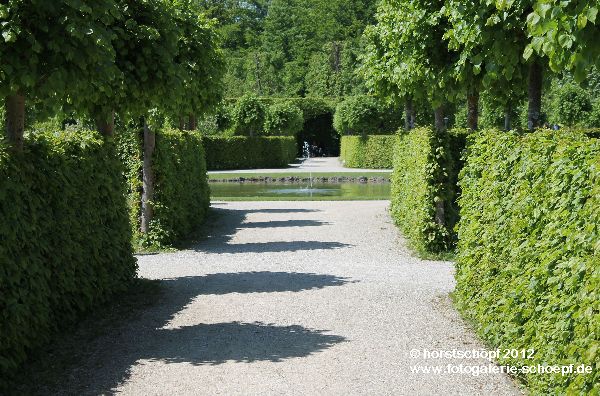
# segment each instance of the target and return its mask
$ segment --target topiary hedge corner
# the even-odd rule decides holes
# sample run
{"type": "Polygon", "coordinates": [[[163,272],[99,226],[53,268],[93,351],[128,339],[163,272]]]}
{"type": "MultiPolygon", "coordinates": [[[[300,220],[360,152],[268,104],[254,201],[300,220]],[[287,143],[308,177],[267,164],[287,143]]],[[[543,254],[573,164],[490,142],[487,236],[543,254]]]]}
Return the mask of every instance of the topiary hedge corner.
{"type": "Polygon", "coordinates": [[[394,170],[392,174],[391,199],[391,214],[396,224],[401,230],[412,248],[418,253],[423,255],[443,253],[450,251],[454,248],[456,240],[454,227],[458,219],[458,210],[456,200],[459,193],[457,186],[458,173],[462,165],[461,158],[466,143],[466,131],[461,130],[441,134],[428,127],[414,129],[400,135],[394,148],[394,170]]]}
{"type": "Polygon", "coordinates": [[[600,387],[600,140],[587,137],[582,133],[543,131],[525,135],[489,131],[480,134],[469,148],[468,160],[461,174],[462,195],[460,199],[461,220],[458,226],[458,243],[456,303],[461,312],[475,324],[478,334],[490,344],[501,349],[531,349],[535,351],[532,359],[510,358],[501,359],[499,363],[517,366],[558,365],[592,366],[592,374],[526,374],[521,377],[533,394],[599,394],[600,387]]]}
{"type": "Polygon", "coordinates": [[[213,136],[203,136],[203,143],[205,148],[207,168],[211,170],[246,169],[269,168],[277,168],[286,167],[296,159],[297,149],[296,139],[293,137],[253,137],[231,136],[213,136]]]}
{"type": "Polygon", "coordinates": [[[387,169],[393,168],[393,148],[397,139],[397,135],[369,135],[367,136],[343,136],[341,139],[341,149],[340,158],[345,166],[350,168],[387,169]]]}
{"type": "MultiPolygon", "coordinates": [[[[127,288],[136,275],[137,267],[131,245],[131,230],[129,224],[122,165],[118,159],[114,142],[105,142],[97,132],[74,128],[59,132],[41,127],[27,137],[24,151],[20,153],[0,144],[0,234],[0,260],[2,264],[0,275],[0,376],[5,381],[26,358],[30,351],[46,343],[55,332],[67,324],[73,323],[85,312],[105,301],[112,295],[127,288]]],[[[0,388],[4,385],[0,379],[0,388]]]]}

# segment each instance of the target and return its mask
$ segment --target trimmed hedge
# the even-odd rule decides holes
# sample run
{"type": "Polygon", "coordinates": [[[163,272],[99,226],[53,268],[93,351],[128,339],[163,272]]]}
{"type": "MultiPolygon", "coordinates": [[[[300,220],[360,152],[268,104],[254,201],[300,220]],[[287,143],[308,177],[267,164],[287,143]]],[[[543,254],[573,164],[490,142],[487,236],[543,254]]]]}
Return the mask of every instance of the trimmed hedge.
{"type": "Polygon", "coordinates": [[[456,186],[458,173],[462,165],[461,155],[465,145],[466,135],[462,130],[441,134],[435,132],[430,128],[417,128],[400,136],[394,150],[394,170],[392,175],[391,198],[391,214],[396,224],[402,231],[412,248],[421,255],[442,253],[452,250],[457,239],[453,228],[458,220],[458,211],[456,201],[459,191],[456,186]]]}
{"type": "Polygon", "coordinates": [[[403,125],[404,115],[402,110],[392,105],[387,104],[375,97],[363,95],[349,96],[337,105],[333,119],[333,128],[341,135],[378,135],[393,134],[403,125]]]}
{"type": "Polygon", "coordinates": [[[474,322],[479,335],[498,348],[535,349],[534,359],[506,359],[500,363],[519,366],[528,365],[590,365],[594,371],[588,375],[532,374],[522,377],[533,394],[600,394],[600,140],[586,137],[580,133],[542,131],[523,136],[492,131],[480,135],[469,149],[468,161],[461,175],[462,196],[459,202],[462,216],[458,229],[459,236],[456,301],[463,314],[474,322]]]}
{"type": "Polygon", "coordinates": [[[65,131],[37,130],[26,138],[25,150],[18,154],[0,143],[0,241],[0,296],[0,377],[5,381],[25,359],[31,350],[46,343],[57,330],[75,321],[85,312],[108,299],[112,294],[126,289],[136,275],[137,265],[132,253],[131,238],[121,165],[117,158],[115,145],[111,142],[104,142],[98,133],[80,129],[69,129],[65,131]]]}
{"type": "Polygon", "coordinates": [[[340,158],[346,167],[353,168],[390,169],[393,167],[393,148],[397,139],[397,135],[372,135],[368,136],[342,136],[341,141],[341,149],[340,158]]]}
{"type": "Polygon", "coordinates": [[[276,103],[268,107],[266,114],[263,133],[266,135],[275,136],[295,136],[303,127],[304,121],[303,112],[296,106],[290,103],[283,102],[281,103],[276,103]]]}
{"type": "Polygon", "coordinates": [[[295,160],[297,152],[297,144],[294,137],[261,137],[219,136],[204,136],[203,141],[206,153],[207,169],[212,170],[243,169],[272,168],[285,167],[295,160]]]}
{"type": "Polygon", "coordinates": [[[258,97],[251,95],[245,95],[239,99],[235,106],[231,115],[232,125],[232,130],[235,135],[244,136],[258,136],[262,134],[265,126],[266,115],[268,107],[258,97]]]}
{"type": "Polygon", "coordinates": [[[155,179],[153,207],[154,215],[150,223],[150,231],[146,236],[140,233],[142,178],[142,133],[135,127],[118,134],[120,155],[127,168],[125,175],[127,180],[130,218],[134,234],[134,245],[149,247],[169,246],[192,233],[205,219],[210,203],[210,194],[206,172],[206,165],[201,135],[196,132],[165,128],[156,131],[156,146],[153,159],[153,167],[155,179]]]}

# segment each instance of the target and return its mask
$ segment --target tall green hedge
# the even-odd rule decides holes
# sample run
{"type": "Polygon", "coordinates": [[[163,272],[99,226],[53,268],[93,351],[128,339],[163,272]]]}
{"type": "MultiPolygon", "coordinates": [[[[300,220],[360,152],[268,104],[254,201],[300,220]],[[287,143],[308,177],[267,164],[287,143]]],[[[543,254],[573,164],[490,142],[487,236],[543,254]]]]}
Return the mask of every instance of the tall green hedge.
{"type": "Polygon", "coordinates": [[[391,213],[395,222],[407,238],[411,247],[421,254],[442,253],[453,249],[456,239],[453,229],[458,219],[456,200],[458,193],[456,185],[458,172],[462,166],[461,156],[466,141],[464,131],[456,131],[442,134],[434,132],[431,128],[417,128],[409,132],[401,134],[395,146],[394,169],[392,176],[391,213]]]}
{"type": "Polygon", "coordinates": [[[600,141],[578,133],[544,131],[523,136],[491,131],[480,135],[469,149],[468,161],[461,175],[462,196],[460,200],[461,220],[458,227],[459,241],[456,300],[461,311],[476,324],[477,332],[491,344],[500,348],[535,349],[533,359],[503,359],[502,363],[514,365],[591,365],[594,373],[588,375],[532,374],[522,376],[533,394],[600,394],[600,141]]]}
{"type": "Polygon", "coordinates": [[[0,144],[0,247],[0,378],[5,379],[26,359],[28,352],[48,341],[53,333],[66,324],[73,322],[84,312],[104,301],[113,293],[125,289],[136,274],[137,267],[131,249],[131,232],[128,219],[121,165],[117,158],[115,145],[111,142],[105,143],[97,133],[85,130],[68,129],[67,131],[38,130],[27,137],[24,151],[19,154],[0,144]]]}
{"type": "Polygon", "coordinates": [[[346,167],[353,168],[384,169],[391,169],[393,166],[393,148],[397,139],[397,135],[370,135],[368,136],[343,136],[341,139],[341,149],[340,158],[346,167]]]}
{"type": "Polygon", "coordinates": [[[285,167],[295,160],[297,152],[297,144],[294,137],[250,137],[232,136],[204,136],[203,141],[206,153],[206,159],[208,170],[246,169],[261,168],[272,168],[285,167]]]}
{"type": "Polygon", "coordinates": [[[134,245],[139,246],[168,246],[187,236],[204,221],[210,202],[210,193],[207,179],[205,158],[201,135],[197,132],[183,131],[166,127],[156,130],[156,147],[153,158],[153,168],[155,180],[153,205],[154,216],[150,224],[150,231],[146,236],[140,233],[142,178],[142,133],[138,127],[132,126],[118,134],[120,157],[126,165],[126,176],[128,187],[128,202],[130,210],[130,219],[134,233],[134,245]]]}

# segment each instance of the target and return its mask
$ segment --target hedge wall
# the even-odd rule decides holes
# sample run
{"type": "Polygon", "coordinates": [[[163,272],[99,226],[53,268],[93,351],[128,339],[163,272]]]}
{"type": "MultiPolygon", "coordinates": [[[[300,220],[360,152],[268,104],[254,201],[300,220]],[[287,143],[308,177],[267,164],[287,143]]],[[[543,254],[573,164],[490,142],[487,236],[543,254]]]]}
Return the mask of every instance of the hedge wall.
{"type": "Polygon", "coordinates": [[[533,394],[600,394],[600,139],[586,138],[582,133],[543,132],[522,136],[491,131],[480,135],[471,147],[466,166],[461,175],[462,196],[459,202],[462,216],[458,229],[459,234],[456,301],[461,311],[476,324],[477,332],[491,344],[500,348],[535,349],[534,359],[509,359],[501,362],[517,366],[542,364],[553,365],[587,364],[594,368],[589,375],[531,374],[523,377],[533,394]]]}
{"type": "Polygon", "coordinates": [[[120,155],[127,168],[125,173],[128,186],[128,202],[130,210],[130,219],[134,233],[134,245],[141,247],[155,246],[153,247],[168,246],[187,236],[204,221],[210,202],[210,193],[207,180],[205,156],[200,133],[167,128],[163,128],[156,131],[156,147],[153,159],[153,167],[155,179],[153,206],[154,215],[150,225],[150,231],[146,236],[140,233],[142,178],[142,135],[140,129],[133,126],[118,134],[120,155]]]}
{"type": "Polygon", "coordinates": [[[272,168],[285,167],[295,160],[297,152],[297,144],[294,137],[262,137],[220,136],[204,136],[203,141],[206,153],[207,169],[212,170],[243,169],[272,168]]]}
{"type": "MultiPolygon", "coordinates": [[[[131,232],[128,221],[121,166],[113,143],[105,143],[98,134],[90,131],[69,129],[63,132],[37,130],[27,137],[24,152],[18,153],[0,144],[0,239],[0,337],[0,378],[6,380],[25,359],[31,350],[47,342],[59,328],[76,320],[81,314],[107,299],[111,294],[125,289],[136,274],[137,267],[131,249],[131,232]]],[[[0,389],[7,384],[0,380],[0,389]]]]}
{"type": "Polygon", "coordinates": [[[458,211],[456,201],[459,192],[456,186],[458,173],[462,165],[461,155],[465,145],[466,135],[462,130],[441,134],[435,132],[430,128],[417,128],[400,136],[394,148],[394,170],[392,176],[391,199],[391,214],[396,224],[403,232],[412,248],[420,254],[443,253],[453,249],[456,239],[454,227],[458,219],[458,211]]]}
{"type": "Polygon", "coordinates": [[[342,136],[341,141],[341,149],[340,158],[346,167],[353,168],[390,169],[393,167],[393,148],[397,139],[397,135],[372,135],[368,136],[342,136]]]}

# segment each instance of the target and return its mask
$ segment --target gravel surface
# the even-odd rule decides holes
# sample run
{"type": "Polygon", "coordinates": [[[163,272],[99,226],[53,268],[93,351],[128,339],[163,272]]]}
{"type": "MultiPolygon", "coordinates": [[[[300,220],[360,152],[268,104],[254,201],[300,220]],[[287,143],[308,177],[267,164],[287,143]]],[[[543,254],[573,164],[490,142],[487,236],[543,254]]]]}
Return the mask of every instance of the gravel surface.
{"type": "Polygon", "coordinates": [[[469,350],[483,348],[451,305],[449,295],[454,286],[452,263],[425,261],[410,256],[387,213],[388,201],[362,202],[265,202],[213,203],[214,216],[208,231],[209,237],[189,250],[139,257],[140,276],[163,280],[167,287],[163,301],[110,337],[70,381],[77,384],[77,394],[122,393],[128,395],[254,394],[329,395],[515,395],[521,392],[507,376],[501,374],[473,376],[468,374],[420,374],[411,372],[410,366],[488,365],[488,360],[476,360],[411,358],[410,350],[469,350]]]}
{"type": "Polygon", "coordinates": [[[363,173],[386,172],[391,172],[391,169],[368,169],[346,168],[342,165],[338,157],[317,157],[315,158],[311,158],[295,164],[290,164],[289,168],[277,169],[262,169],[240,170],[218,171],[210,171],[209,174],[246,173],[250,172],[255,173],[267,173],[312,172],[319,172],[354,173],[358,172],[363,173]]]}

